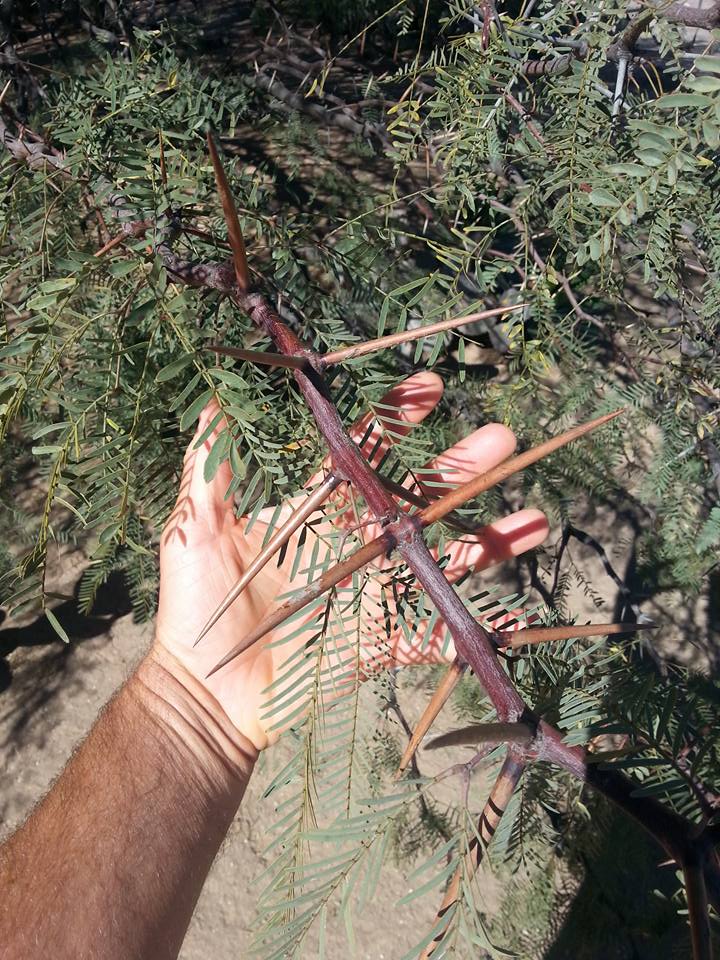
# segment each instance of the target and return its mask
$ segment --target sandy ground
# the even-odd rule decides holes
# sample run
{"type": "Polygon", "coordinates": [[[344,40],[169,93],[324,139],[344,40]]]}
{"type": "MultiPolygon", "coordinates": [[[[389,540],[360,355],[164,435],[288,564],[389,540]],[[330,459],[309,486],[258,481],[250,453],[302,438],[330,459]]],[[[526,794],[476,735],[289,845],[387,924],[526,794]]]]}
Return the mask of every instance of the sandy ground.
{"type": "MultiPolygon", "coordinates": [[[[131,671],[151,641],[153,624],[136,625],[129,611],[118,617],[108,612],[89,619],[72,615],[69,603],[58,612],[74,641],[69,647],[55,640],[46,627],[33,621],[20,628],[7,624],[0,632],[0,648],[22,643],[7,659],[13,676],[5,678],[6,688],[0,694],[0,764],[2,788],[0,799],[0,834],[6,834],[22,821],[60,772],[73,749],[87,733],[99,711],[131,671]]],[[[282,742],[265,755],[263,769],[258,769],[206,884],[181,953],[182,960],[236,960],[247,955],[261,875],[268,862],[263,852],[268,840],[266,826],[273,818],[272,799],[262,799],[263,788],[289,754],[282,742]]],[[[388,908],[409,890],[405,874],[390,863],[384,868],[380,897],[355,919],[356,959],[399,960],[431,926],[438,898],[431,895],[400,912],[388,908]]],[[[54,591],[70,593],[82,569],[82,555],[64,555],[55,568],[54,591]]],[[[329,924],[327,957],[348,955],[344,926],[336,911],[329,924]]],[[[100,603],[100,611],[123,610],[123,598],[111,594],[100,603]]],[[[317,956],[317,942],[311,934],[302,956],[317,956]]],[[[426,694],[417,693],[413,720],[422,708],[426,694]]]]}
{"type": "MultiPolygon", "coordinates": [[[[0,833],[5,834],[21,822],[61,770],[73,748],[87,732],[100,709],[127,676],[150,642],[153,626],[134,624],[124,592],[111,583],[99,602],[97,615],[85,619],[74,613],[71,599],[55,609],[74,641],[69,645],[60,644],[44,620],[4,624],[0,632],[0,653],[7,653],[4,676],[0,669],[0,768],[3,774],[0,801],[0,833]]],[[[267,864],[263,851],[267,842],[266,823],[273,821],[272,799],[262,799],[262,790],[288,753],[282,743],[266,754],[265,769],[257,771],[204,889],[182,951],[182,960],[234,960],[247,955],[261,875],[267,864]]],[[[405,873],[390,863],[385,868],[380,888],[382,892],[356,921],[356,958],[399,960],[430,926],[438,903],[434,893],[399,911],[390,907],[409,890],[405,873]]],[[[665,596],[658,602],[645,604],[643,610],[667,626],[651,641],[662,656],[672,654],[706,670],[717,662],[717,638],[708,627],[708,600],[701,599],[690,608],[679,597],[665,596]]],[[[591,550],[575,544],[573,554],[609,599],[601,611],[575,590],[573,600],[583,619],[611,619],[614,596],[609,584],[605,585],[591,550]]],[[[81,552],[61,553],[53,563],[51,589],[65,595],[72,594],[85,562],[81,552]]],[[[332,958],[349,955],[342,923],[336,915],[330,926],[326,955],[332,958]]],[[[493,912],[500,894],[497,881],[486,870],[482,882],[485,910],[493,912]]],[[[428,696],[420,689],[404,702],[411,724],[417,718],[428,696]]],[[[624,571],[623,536],[618,526],[610,554],[617,570],[624,571]]],[[[317,956],[317,943],[310,936],[302,957],[317,956]]],[[[593,530],[599,536],[607,532],[607,518],[599,518],[593,530]]],[[[509,570],[508,590],[521,587],[509,570]]],[[[452,725],[451,717],[438,727],[438,733],[452,725]]]]}
{"type": "MultiPolygon", "coordinates": [[[[135,626],[129,614],[109,624],[108,631],[67,650],[57,645],[22,649],[12,656],[13,686],[0,697],[0,741],[2,752],[2,798],[0,802],[0,828],[4,832],[18,825],[63,767],[73,747],[85,736],[100,709],[131,670],[151,639],[152,625],[135,626]]],[[[271,773],[268,769],[257,772],[204,889],[180,957],[184,960],[197,960],[210,956],[217,960],[234,960],[245,955],[254,918],[259,877],[267,863],[262,851],[268,839],[263,824],[273,816],[271,801],[260,798],[271,773]]],[[[412,945],[423,924],[430,924],[433,909],[389,916],[385,895],[397,900],[407,889],[405,877],[390,865],[384,874],[383,900],[357,920],[358,958],[401,957],[412,945]]],[[[340,956],[344,935],[337,930],[328,945],[329,956],[340,956]]],[[[282,758],[283,747],[279,746],[276,757],[270,757],[267,766],[273,769],[282,758]]]]}

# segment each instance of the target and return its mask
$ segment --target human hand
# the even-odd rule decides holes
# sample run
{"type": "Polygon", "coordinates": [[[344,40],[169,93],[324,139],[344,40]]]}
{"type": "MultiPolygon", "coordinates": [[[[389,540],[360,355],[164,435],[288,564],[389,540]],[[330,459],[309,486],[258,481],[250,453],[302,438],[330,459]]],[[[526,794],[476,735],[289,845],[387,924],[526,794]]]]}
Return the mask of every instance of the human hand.
{"type": "MultiPolygon", "coordinates": [[[[305,585],[305,577],[289,578],[301,531],[293,536],[280,567],[274,559],[266,565],[197,647],[192,646],[205,623],[260,550],[274,508],[264,510],[248,532],[246,518],[235,519],[232,498],[224,499],[232,475],[229,464],[224,464],[209,484],[204,481],[204,464],[220,427],[196,450],[195,442],[219,409],[210,404],[201,416],[196,435],[188,448],[177,503],[162,535],[160,603],[157,622],[156,647],[169,654],[218,701],[237,730],[260,750],[276,737],[277,716],[269,723],[262,719],[267,687],[282,674],[283,664],[309,640],[315,629],[297,630],[301,620],[279,627],[207,680],[206,673],[290,591],[305,585]]],[[[444,573],[453,582],[469,568],[481,570],[541,544],[548,532],[547,520],[538,510],[521,510],[445,547],[450,556],[444,573]]],[[[386,633],[378,578],[373,576],[363,594],[362,662],[377,665],[437,662],[443,658],[444,623],[438,621],[430,637],[422,639],[422,630],[410,643],[398,627],[386,633]]],[[[436,472],[432,478],[457,485],[510,457],[516,445],[513,433],[499,424],[487,424],[429,463],[436,472]]],[[[382,400],[384,414],[407,425],[389,424],[391,432],[408,432],[428,415],[440,399],[444,385],[437,375],[424,371],[396,386],[382,400]]],[[[347,485],[342,485],[325,505],[328,515],[309,529],[298,570],[308,566],[314,545],[339,526],[356,526],[347,485]]],[[[377,423],[366,438],[367,427],[374,418],[370,414],[353,427],[350,434],[377,466],[391,442],[377,423]]],[[[380,532],[377,524],[361,517],[361,535],[368,541],[380,532]]],[[[309,606],[304,622],[313,621],[318,603],[309,606]]],[[[289,503],[277,523],[286,520],[295,504],[289,503]]],[[[374,568],[385,568],[393,563],[381,557],[374,568]]],[[[321,471],[308,483],[311,488],[324,477],[321,471]]]]}

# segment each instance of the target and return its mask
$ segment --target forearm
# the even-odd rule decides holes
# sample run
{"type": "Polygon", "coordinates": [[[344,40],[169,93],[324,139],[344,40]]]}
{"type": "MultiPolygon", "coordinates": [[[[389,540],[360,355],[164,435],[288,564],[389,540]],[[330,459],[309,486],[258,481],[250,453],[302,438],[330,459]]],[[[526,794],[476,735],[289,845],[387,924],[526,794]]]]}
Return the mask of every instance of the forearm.
{"type": "Polygon", "coordinates": [[[166,654],[152,653],[105,710],[48,795],[21,829],[0,848],[0,941],[6,960],[32,960],[52,954],[58,960],[157,958],[176,958],[202,885],[241,800],[255,760],[255,750],[231,725],[219,704],[166,654]]]}

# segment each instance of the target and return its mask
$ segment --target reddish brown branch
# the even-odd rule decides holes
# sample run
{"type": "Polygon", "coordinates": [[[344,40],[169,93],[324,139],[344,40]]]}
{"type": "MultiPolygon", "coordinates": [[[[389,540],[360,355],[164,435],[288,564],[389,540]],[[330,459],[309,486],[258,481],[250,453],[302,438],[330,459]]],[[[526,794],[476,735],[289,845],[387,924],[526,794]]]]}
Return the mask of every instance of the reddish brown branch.
{"type": "Polygon", "coordinates": [[[695,28],[711,30],[720,24],[720,2],[716,1],[707,6],[699,7],[689,3],[674,3],[663,9],[657,10],[657,15],[667,20],[695,28]]]}
{"type": "MultiPolygon", "coordinates": [[[[294,370],[295,377],[330,452],[335,475],[353,483],[365,499],[372,514],[385,526],[383,535],[321,577],[319,583],[303,590],[295,609],[300,609],[329,587],[345,578],[361,565],[395,546],[418,580],[449,628],[458,654],[473,669],[494,706],[500,722],[526,721],[536,723],[536,737],[520,759],[509,754],[507,777],[517,782],[527,759],[544,759],[559,765],[608,796],[657,839],[677,862],[684,865],[697,848],[694,825],[651,798],[635,796],[635,784],[618,771],[588,765],[583,749],[566,745],[562,734],[543,720],[536,721],[498,660],[497,652],[487,632],[474,620],[433,559],[421,535],[421,527],[438,520],[470,498],[568,442],[614,418],[620,411],[614,412],[547,442],[439,499],[417,517],[404,516],[344,430],[320,373],[315,369],[310,372],[294,370]]],[[[258,294],[244,295],[236,289],[236,300],[261,330],[265,331],[283,354],[310,359],[313,366],[319,366],[320,358],[302,344],[258,294]]],[[[239,646],[222,660],[214,672],[290,614],[286,604],[239,646]]]]}

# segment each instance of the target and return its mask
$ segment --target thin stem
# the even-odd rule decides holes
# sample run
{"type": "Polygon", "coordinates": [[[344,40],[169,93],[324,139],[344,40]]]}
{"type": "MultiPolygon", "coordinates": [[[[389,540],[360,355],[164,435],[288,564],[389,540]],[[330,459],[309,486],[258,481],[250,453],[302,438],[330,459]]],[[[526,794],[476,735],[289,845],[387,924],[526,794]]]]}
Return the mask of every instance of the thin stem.
{"type": "Polygon", "coordinates": [[[712,960],[713,954],[708,909],[708,903],[704,872],[701,863],[694,858],[683,865],[683,871],[688,909],[688,917],[690,926],[693,955],[693,960],[712,960]]]}
{"type": "Polygon", "coordinates": [[[514,631],[500,631],[493,633],[491,637],[501,649],[511,648],[516,649],[525,646],[585,637],[613,635],[631,633],[641,630],[657,628],[655,623],[618,623],[592,624],[577,626],[564,626],[541,628],[531,628],[514,631]]]}

